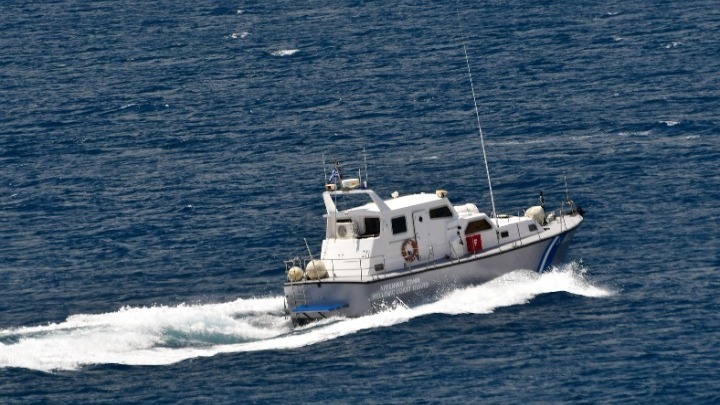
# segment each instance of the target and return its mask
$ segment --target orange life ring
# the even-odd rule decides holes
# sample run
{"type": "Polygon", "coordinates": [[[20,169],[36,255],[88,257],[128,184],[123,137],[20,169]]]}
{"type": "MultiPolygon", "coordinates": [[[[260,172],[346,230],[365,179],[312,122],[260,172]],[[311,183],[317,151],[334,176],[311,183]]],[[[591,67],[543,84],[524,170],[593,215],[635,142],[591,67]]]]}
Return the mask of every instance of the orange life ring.
{"type": "Polygon", "coordinates": [[[418,247],[417,242],[413,239],[407,239],[402,246],[401,252],[403,257],[405,261],[409,263],[415,260],[418,256],[418,247]]]}

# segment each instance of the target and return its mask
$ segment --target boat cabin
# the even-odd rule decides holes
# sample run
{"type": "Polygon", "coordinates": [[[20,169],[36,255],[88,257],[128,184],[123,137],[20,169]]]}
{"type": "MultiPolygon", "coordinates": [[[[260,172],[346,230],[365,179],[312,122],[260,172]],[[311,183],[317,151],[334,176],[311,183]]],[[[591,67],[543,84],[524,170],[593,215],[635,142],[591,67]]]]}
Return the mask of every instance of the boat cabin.
{"type": "Polygon", "coordinates": [[[324,191],[323,198],[327,213],[326,235],[322,245],[321,258],[327,268],[328,276],[334,278],[350,277],[363,279],[387,273],[478,254],[506,243],[512,243],[529,234],[543,232],[542,225],[532,218],[521,217],[491,218],[472,204],[453,206],[447,197],[447,192],[439,190],[435,193],[420,193],[383,200],[373,190],[354,190],[324,191]],[[365,204],[345,206],[345,199],[354,200],[364,196],[365,204]]]}

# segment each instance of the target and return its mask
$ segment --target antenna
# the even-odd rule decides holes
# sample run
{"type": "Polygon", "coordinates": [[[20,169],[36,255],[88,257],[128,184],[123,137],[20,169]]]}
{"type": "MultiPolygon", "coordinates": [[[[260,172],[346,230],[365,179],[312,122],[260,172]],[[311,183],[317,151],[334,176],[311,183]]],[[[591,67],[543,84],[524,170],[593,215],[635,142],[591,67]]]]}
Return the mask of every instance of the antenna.
{"type": "Polygon", "coordinates": [[[363,184],[363,189],[367,189],[368,185],[368,174],[367,159],[367,155],[365,147],[363,147],[363,156],[364,162],[365,176],[363,184]]]}
{"type": "Polygon", "coordinates": [[[314,260],[311,250],[307,241],[306,238],[303,238],[304,241],[308,252],[311,259],[311,260],[315,261],[314,260]]]}
{"type": "MultiPolygon", "coordinates": [[[[483,156],[489,188],[493,217],[495,217],[497,223],[497,215],[494,201],[494,197],[486,154],[483,132],[480,119],[476,98],[467,49],[465,42],[465,35],[461,23],[460,25],[462,41],[465,58],[473,99],[475,112],[483,156]]],[[[459,9],[456,9],[458,18],[458,23],[460,23],[459,9]]]]}

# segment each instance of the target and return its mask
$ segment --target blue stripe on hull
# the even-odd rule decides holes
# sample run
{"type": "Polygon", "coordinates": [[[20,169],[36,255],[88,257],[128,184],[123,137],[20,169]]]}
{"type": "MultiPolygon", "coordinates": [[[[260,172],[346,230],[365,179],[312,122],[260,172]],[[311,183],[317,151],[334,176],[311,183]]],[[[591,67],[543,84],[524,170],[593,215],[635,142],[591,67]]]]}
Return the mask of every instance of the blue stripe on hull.
{"type": "Polygon", "coordinates": [[[553,238],[553,239],[546,248],[537,268],[537,272],[541,273],[552,265],[555,256],[566,235],[565,233],[564,233],[553,238]]]}

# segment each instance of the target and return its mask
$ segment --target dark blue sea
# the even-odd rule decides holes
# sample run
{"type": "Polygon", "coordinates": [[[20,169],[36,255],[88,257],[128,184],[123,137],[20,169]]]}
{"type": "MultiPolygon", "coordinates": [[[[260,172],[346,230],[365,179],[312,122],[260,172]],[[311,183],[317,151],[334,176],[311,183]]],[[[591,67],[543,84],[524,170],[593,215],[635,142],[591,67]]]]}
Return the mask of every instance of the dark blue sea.
{"type": "Polygon", "coordinates": [[[8,0],[0,6],[0,403],[720,403],[720,40],[720,5],[716,0],[532,1],[248,1],[8,0]],[[517,213],[536,203],[542,189],[549,207],[559,207],[565,197],[564,173],[570,197],[587,212],[564,263],[541,275],[520,269],[494,282],[453,291],[440,301],[416,309],[399,307],[358,319],[337,319],[294,329],[283,311],[284,260],[306,253],[304,237],[316,253],[324,236],[323,160],[361,164],[366,150],[369,185],[382,195],[446,189],[455,204],[474,202],[485,212],[491,207],[463,44],[467,50],[498,212],[517,213]]]}

